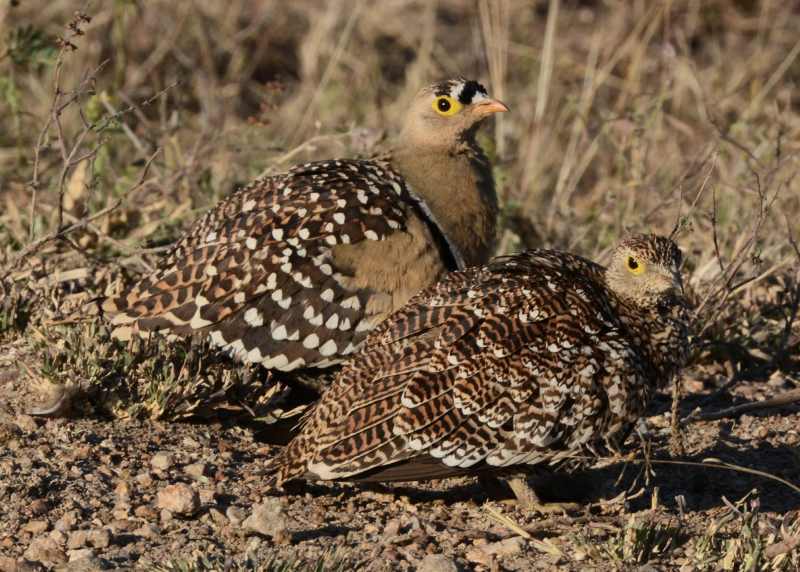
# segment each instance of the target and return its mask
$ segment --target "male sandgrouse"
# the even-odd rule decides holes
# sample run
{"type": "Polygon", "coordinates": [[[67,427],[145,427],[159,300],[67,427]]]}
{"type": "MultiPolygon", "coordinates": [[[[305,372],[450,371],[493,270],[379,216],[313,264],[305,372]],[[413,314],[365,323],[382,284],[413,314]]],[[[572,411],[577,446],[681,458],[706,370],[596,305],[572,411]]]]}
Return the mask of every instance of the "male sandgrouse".
{"type": "Polygon", "coordinates": [[[490,115],[508,109],[490,96],[478,82],[453,78],[422,89],[415,98],[390,152],[370,160],[342,159],[301,164],[283,174],[258,179],[230,195],[196,222],[163,259],[155,272],[120,295],[103,301],[102,309],[113,316],[114,336],[122,338],[153,331],[177,335],[202,334],[240,360],[281,371],[336,365],[359,346],[369,331],[421,289],[434,283],[448,271],[488,261],[496,229],[497,202],[490,164],[474,138],[478,125],[490,115]]]}
{"type": "Polygon", "coordinates": [[[273,463],[276,484],[297,479],[376,481],[418,480],[464,474],[521,471],[520,465],[554,464],[574,456],[596,454],[606,449],[617,450],[659,386],[666,384],[681,368],[688,351],[687,310],[682,297],[681,250],[669,239],[652,235],[635,235],[619,243],[607,268],[573,254],[540,249],[497,259],[486,266],[453,273],[417,295],[370,334],[360,352],[348,362],[314,408],[309,411],[301,431],[273,463]]]}

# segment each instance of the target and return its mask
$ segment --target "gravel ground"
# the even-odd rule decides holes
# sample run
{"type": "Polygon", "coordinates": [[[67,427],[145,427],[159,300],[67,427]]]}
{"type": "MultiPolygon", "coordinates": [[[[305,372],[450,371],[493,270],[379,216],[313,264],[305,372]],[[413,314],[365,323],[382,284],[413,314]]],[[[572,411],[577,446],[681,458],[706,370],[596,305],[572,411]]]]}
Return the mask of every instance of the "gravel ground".
{"type": "MultiPolygon", "coordinates": [[[[39,419],[25,413],[39,397],[24,374],[25,345],[5,346],[0,359],[0,500],[0,571],[53,569],[74,570],[173,568],[205,559],[207,569],[266,569],[270,560],[317,563],[325,556],[332,569],[397,570],[584,570],[588,569],[695,570],[699,537],[730,511],[722,497],[733,502],[757,488],[762,529],[800,514],[800,495],[774,481],[744,473],[696,467],[654,464],[655,475],[644,488],[639,465],[616,463],[553,483],[542,490],[552,498],[579,500],[584,508],[567,516],[534,514],[487,496],[474,479],[463,478],[429,483],[367,488],[340,484],[315,484],[293,495],[271,496],[265,485],[265,463],[278,448],[262,441],[267,432],[225,421],[208,424],[168,423],[93,418],[39,419]],[[667,523],[680,531],[669,546],[651,558],[608,554],[631,522],[667,523]],[[491,513],[507,516],[512,523],[501,523],[491,513]]],[[[685,430],[686,460],[717,458],[800,483],[800,408],[796,405],[752,415],[692,424],[685,430]]],[[[654,433],[653,457],[667,458],[669,397],[664,395],[655,402],[649,423],[654,433]]],[[[729,394],[703,406],[713,410],[743,399],[760,399],[778,389],[775,384],[742,382],[729,394]]],[[[699,382],[684,404],[686,411],[708,399],[699,382]]]]}

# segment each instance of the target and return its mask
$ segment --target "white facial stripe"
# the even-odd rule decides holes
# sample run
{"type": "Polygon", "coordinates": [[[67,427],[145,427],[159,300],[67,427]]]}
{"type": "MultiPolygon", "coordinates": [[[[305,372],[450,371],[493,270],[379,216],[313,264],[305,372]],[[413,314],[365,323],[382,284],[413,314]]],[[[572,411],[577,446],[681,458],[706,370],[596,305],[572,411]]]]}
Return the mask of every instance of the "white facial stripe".
{"type": "MultiPolygon", "coordinates": [[[[460,102],[459,96],[461,95],[462,90],[466,87],[466,83],[457,83],[450,89],[449,96],[455,100],[460,102]]],[[[476,91],[473,96],[470,104],[476,104],[482,101],[485,101],[489,99],[488,95],[480,91],[476,91]]]]}
{"type": "Polygon", "coordinates": [[[471,104],[475,104],[479,103],[483,101],[487,101],[489,98],[488,96],[479,91],[477,91],[473,97],[471,104]]]}

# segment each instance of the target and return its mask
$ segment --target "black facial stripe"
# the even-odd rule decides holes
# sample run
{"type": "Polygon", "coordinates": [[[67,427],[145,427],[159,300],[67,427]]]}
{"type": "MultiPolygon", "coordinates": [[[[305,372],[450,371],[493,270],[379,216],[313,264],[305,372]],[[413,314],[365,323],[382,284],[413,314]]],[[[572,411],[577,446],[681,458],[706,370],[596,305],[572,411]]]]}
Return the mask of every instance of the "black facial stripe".
{"type": "Polygon", "coordinates": [[[463,85],[458,95],[458,99],[461,104],[470,104],[476,93],[480,93],[485,96],[488,96],[488,93],[484,86],[476,81],[456,80],[449,80],[438,83],[434,87],[434,93],[436,96],[449,95],[454,87],[458,85],[463,85]]]}
{"type": "Polygon", "coordinates": [[[476,93],[480,93],[483,95],[488,95],[488,94],[484,86],[475,81],[467,81],[458,96],[458,100],[463,104],[470,104],[476,93]]]}

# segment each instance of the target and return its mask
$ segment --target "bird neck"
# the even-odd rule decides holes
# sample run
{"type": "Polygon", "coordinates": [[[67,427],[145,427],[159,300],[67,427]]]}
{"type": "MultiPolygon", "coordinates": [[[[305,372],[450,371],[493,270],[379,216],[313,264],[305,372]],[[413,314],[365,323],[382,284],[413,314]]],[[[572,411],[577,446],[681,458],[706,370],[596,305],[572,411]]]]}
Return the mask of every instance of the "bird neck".
{"type": "Polygon", "coordinates": [[[663,387],[671,381],[688,359],[689,313],[684,303],[676,301],[648,308],[638,307],[621,312],[624,321],[641,344],[641,348],[646,355],[655,375],[655,384],[659,387],[663,387]]]}
{"type": "Polygon", "coordinates": [[[425,202],[441,231],[450,243],[457,248],[466,265],[471,266],[485,263],[491,255],[494,248],[498,210],[498,203],[490,163],[471,135],[448,146],[426,144],[418,141],[401,141],[392,148],[391,163],[409,184],[413,192],[425,202]]]}

